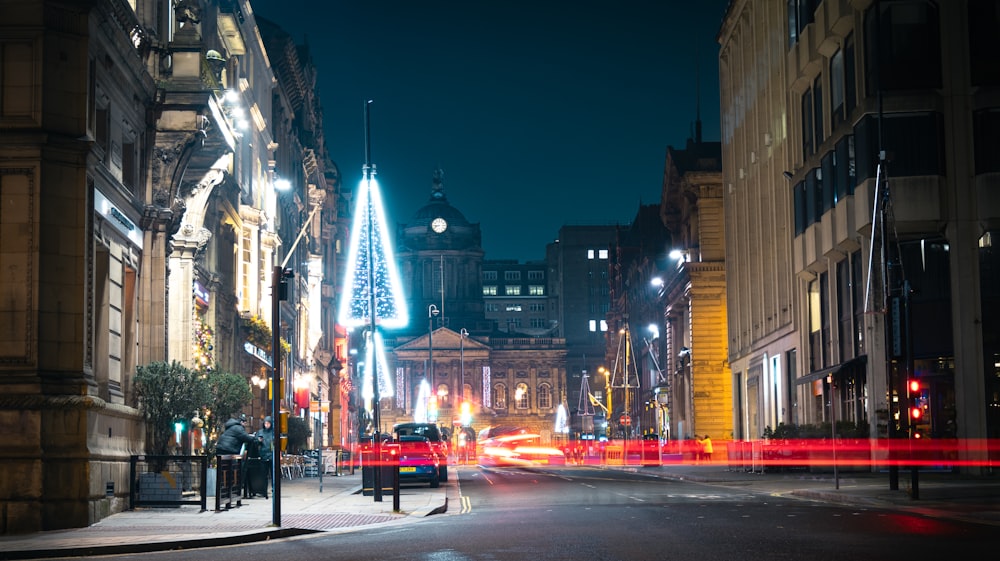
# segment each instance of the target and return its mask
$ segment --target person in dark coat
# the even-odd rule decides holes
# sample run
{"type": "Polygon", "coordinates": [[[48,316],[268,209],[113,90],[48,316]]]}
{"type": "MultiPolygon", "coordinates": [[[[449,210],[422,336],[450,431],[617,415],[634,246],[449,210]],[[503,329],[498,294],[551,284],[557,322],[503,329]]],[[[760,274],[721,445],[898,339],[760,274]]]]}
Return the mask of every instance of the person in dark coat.
{"type": "Polygon", "coordinates": [[[265,416],[262,427],[256,434],[259,442],[260,452],[260,459],[270,462],[273,456],[274,429],[271,416],[265,416]]]}
{"type": "Polygon", "coordinates": [[[223,433],[219,438],[216,445],[216,455],[240,455],[243,444],[250,445],[255,444],[255,439],[246,432],[245,425],[245,420],[232,418],[227,421],[224,425],[225,429],[223,433]]]}

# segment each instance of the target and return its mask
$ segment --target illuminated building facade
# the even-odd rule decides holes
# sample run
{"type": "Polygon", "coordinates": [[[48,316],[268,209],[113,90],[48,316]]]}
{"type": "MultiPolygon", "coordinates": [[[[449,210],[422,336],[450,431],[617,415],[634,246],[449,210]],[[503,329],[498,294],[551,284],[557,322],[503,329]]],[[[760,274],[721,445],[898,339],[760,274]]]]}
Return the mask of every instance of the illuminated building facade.
{"type": "MultiPolygon", "coordinates": [[[[735,412],[736,438],[753,439],[779,424],[812,424],[837,419],[874,438],[915,434],[932,438],[960,437],[964,442],[999,437],[1000,327],[996,318],[998,257],[994,246],[1000,209],[997,185],[998,90],[1000,79],[993,39],[1000,30],[998,3],[992,0],[942,1],[789,0],[784,3],[744,0],[731,3],[719,35],[729,318],[729,355],[738,398],[735,412]],[[919,425],[909,427],[899,412],[911,397],[922,401],[927,413],[919,425]],[[915,376],[925,389],[919,396],[907,396],[904,381],[915,376]]],[[[984,459],[976,452],[962,449],[963,459],[984,459]]]]}

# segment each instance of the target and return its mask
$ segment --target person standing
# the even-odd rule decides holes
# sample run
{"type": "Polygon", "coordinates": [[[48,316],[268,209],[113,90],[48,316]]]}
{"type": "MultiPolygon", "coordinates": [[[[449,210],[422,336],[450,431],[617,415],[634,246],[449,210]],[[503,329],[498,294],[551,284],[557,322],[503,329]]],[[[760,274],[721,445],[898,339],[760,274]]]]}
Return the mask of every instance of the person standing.
{"type": "Polygon", "coordinates": [[[271,416],[265,416],[262,427],[257,433],[260,449],[260,458],[269,463],[273,457],[273,452],[274,432],[272,420],[271,416]]]}
{"type": "Polygon", "coordinates": [[[255,439],[247,433],[245,427],[246,422],[245,417],[240,419],[232,418],[226,421],[223,434],[219,438],[216,445],[216,452],[217,456],[230,455],[239,456],[244,445],[252,445],[256,443],[255,439]]]}
{"type": "Polygon", "coordinates": [[[710,436],[706,434],[703,439],[699,440],[699,444],[701,445],[701,459],[706,462],[711,460],[713,452],[714,452],[712,442],[710,436]]]}
{"type": "MultiPolygon", "coordinates": [[[[266,473],[266,475],[257,473],[260,476],[262,487],[258,486],[256,487],[266,500],[267,496],[267,486],[270,482],[273,491],[273,468],[272,463],[274,456],[274,430],[271,416],[266,416],[261,427],[255,434],[258,442],[259,450],[260,466],[266,473]]],[[[250,479],[248,476],[247,480],[249,483],[250,479]]]]}

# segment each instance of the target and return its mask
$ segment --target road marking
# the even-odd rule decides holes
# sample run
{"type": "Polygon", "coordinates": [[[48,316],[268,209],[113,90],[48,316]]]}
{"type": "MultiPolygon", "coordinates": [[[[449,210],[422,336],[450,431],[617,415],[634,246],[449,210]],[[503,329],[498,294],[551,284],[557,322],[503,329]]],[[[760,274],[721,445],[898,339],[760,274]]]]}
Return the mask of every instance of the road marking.
{"type": "Polygon", "coordinates": [[[467,496],[460,496],[461,504],[462,504],[460,513],[465,514],[471,512],[472,507],[471,506],[471,499],[467,496]]]}

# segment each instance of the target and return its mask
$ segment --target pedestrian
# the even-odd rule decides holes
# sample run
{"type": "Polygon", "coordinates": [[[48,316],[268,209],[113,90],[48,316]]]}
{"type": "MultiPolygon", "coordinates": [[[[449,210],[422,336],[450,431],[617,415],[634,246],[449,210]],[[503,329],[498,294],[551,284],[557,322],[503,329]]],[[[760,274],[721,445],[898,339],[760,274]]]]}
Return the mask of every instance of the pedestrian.
{"type": "Polygon", "coordinates": [[[712,455],[714,451],[712,443],[710,436],[706,434],[703,439],[699,440],[700,448],[701,446],[701,459],[705,461],[711,461],[712,455]]]}
{"type": "Polygon", "coordinates": [[[267,487],[270,482],[273,493],[273,462],[274,452],[273,448],[274,440],[274,430],[271,416],[266,416],[261,427],[254,435],[258,444],[259,463],[248,462],[248,466],[253,468],[253,473],[248,475],[245,479],[247,486],[247,492],[250,496],[259,494],[267,498],[267,487]]]}
{"type": "Polygon", "coordinates": [[[274,432],[272,420],[271,416],[265,416],[262,427],[256,434],[259,442],[260,454],[261,459],[269,463],[273,457],[273,452],[274,432]]]}
{"type": "Polygon", "coordinates": [[[256,440],[246,432],[245,426],[246,420],[244,415],[240,419],[232,418],[226,421],[223,434],[219,438],[216,445],[216,452],[217,456],[230,455],[236,456],[241,455],[243,446],[256,444],[256,440]]]}

